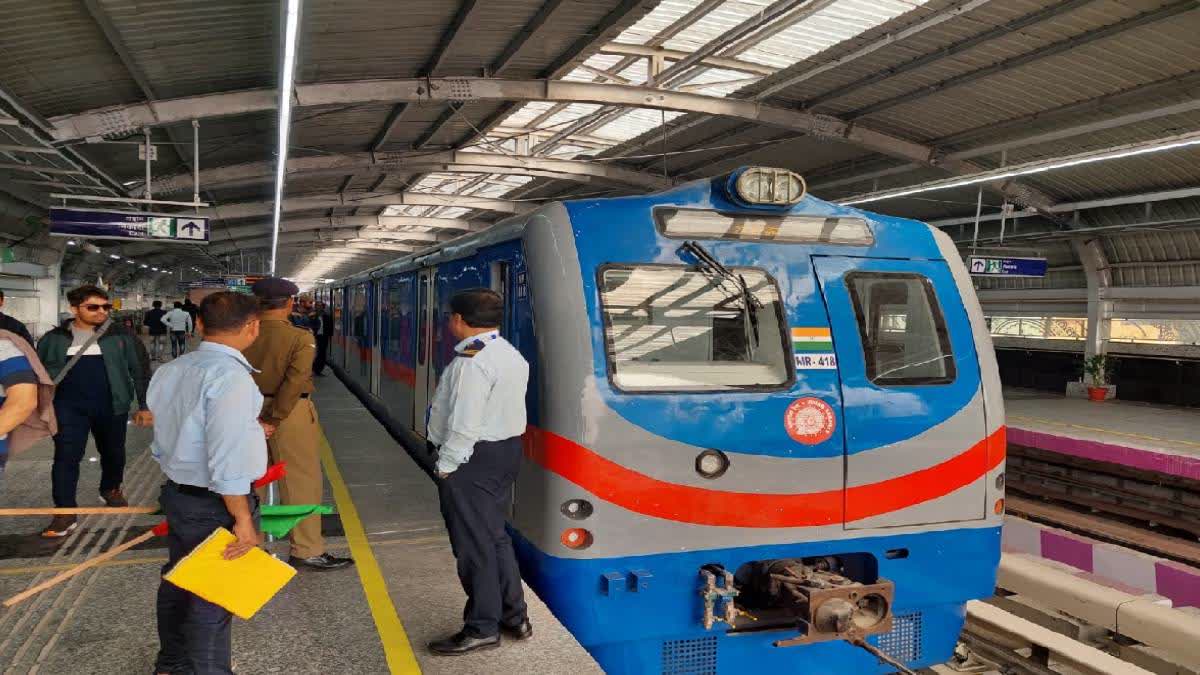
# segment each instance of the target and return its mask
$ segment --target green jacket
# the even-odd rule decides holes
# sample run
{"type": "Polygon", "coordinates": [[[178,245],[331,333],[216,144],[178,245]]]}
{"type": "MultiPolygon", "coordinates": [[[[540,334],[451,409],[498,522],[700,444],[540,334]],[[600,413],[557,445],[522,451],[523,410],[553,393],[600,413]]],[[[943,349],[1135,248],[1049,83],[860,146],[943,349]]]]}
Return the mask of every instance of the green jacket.
{"type": "MultiPolygon", "coordinates": [[[[136,400],[139,410],[147,410],[146,397],[150,376],[149,356],[141,340],[122,326],[114,323],[98,341],[104,361],[112,398],[112,409],[115,415],[128,414],[136,400]]],[[[69,321],[48,332],[38,341],[37,352],[51,378],[56,378],[71,358],[66,353],[74,340],[69,321]]]]}

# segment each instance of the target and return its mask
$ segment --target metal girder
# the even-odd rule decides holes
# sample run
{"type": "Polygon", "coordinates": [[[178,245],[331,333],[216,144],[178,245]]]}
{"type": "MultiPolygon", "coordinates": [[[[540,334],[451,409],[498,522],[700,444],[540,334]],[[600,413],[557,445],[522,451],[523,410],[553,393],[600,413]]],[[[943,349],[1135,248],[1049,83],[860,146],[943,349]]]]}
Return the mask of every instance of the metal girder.
{"type": "Polygon", "coordinates": [[[463,0],[451,23],[443,33],[439,42],[430,58],[421,70],[422,76],[430,76],[436,74],[443,64],[446,56],[454,42],[458,37],[464,25],[478,4],[480,0],[463,0]]]}
{"type": "Polygon", "coordinates": [[[446,108],[432,124],[412,143],[413,149],[422,149],[434,138],[456,117],[463,106],[462,101],[451,101],[446,108]]]}
{"type": "MultiPolygon", "coordinates": [[[[366,206],[438,206],[457,207],[511,214],[523,213],[537,207],[535,203],[462,195],[451,195],[410,192],[391,194],[369,194],[361,196],[344,195],[286,198],[282,206],[283,212],[313,211],[334,208],[350,208],[366,206]]],[[[200,214],[215,219],[226,220],[271,215],[273,201],[261,201],[224,204],[200,210],[200,214]]]]}
{"type": "MultiPolygon", "coordinates": [[[[687,57],[691,53],[686,51],[634,44],[628,44],[613,42],[600,48],[599,54],[645,57],[659,57],[670,60],[678,61],[687,57]]],[[[777,72],[776,68],[734,58],[715,56],[709,56],[702,59],[701,64],[719,69],[765,76],[771,75],[777,72]]]]}
{"type": "Polygon", "coordinates": [[[710,56],[716,55],[732,45],[770,25],[790,26],[813,15],[839,0],[779,0],[750,17],[688,55],[665,70],[659,76],[658,81],[659,85],[668,85],[678,82],[688,70],[710,56]]]}
{"type": "Polygon", "coordinates": [[[564,4],[565,0],[546,0],[531,19],[488,67],[488,76],[495,76],[504,71],[512,62],[515,57],[546,24],[554,13],[564,4]]]}
{"type": "MultiPolygon", "coordinates": [[[[481,230],[491,225],[486,222],[452,218],[434,218],[407,216],[334,216],[317,218],[294,218],[281,221],[281,232],[294,232],[343,227],[360,227],[397,232],[406,228],[427,227],[443,232],[456,232],[463,233],[481,230]]],[[[268,222],[257,223],[214,229],[211,234],[212,240],[217,241],[255,235],[265,235],[270,233],[272,224],[268,222]]]]}
{"type": "Polygon", "coordinates": [[[388,139],[402,119],[403,116],[410,104],[406,102],[395,105],[391,110],[382,128],[371,144],[370,151],[378,151],[386,144],[388,139]]]}
{"type": "Polygon", "coordinates": [[[99,185],[87,185],[72,183],[66,183],[57,181],[22,179],[11,179],[12,183],[50,187],[64,189],[78,189],[95,190],[111,192],[111,188],[99,185]]]}
{"type": "Polygon", "coordinates": [[[0,170],[9,170],[34,173],[39,173],[61,175],[86,175],[86,172],[81,170],[25,164],[20,163],[0,162],[0,170]]]}
{"type": "MultiPolygon", "coordinates": [[[[1056,204],[1048,209],[1054,213],[1063,213],[1115,206],[1200,197],[1200,188],[1181,189],[1129,195],[1056,204]]],[[[968,216],[930,221],[930,225],[938,227],[947,227],[975,223],[976,217],[968,216]]],[[[1008,214],[1007,219],[1039,215],[1036,211],[1027,210],[1008,214]]],[[[1000,213],[982,214],[979,218],[979,222],[998,220],[1002,217],[1000,213]]]]}
{"type": "Polygon", "coordinates": [[[60,152],[56,149],[52,148],[13,144],[0,144],[0,152],[8,152],[57,155],[60,152]]]}
{"type": "MultiPolygon", "coordinates": [[[[1185,101],[1124,114],[1108,118],[1071,126],[1057,127],[1053,130],[967,148],[946,154],[947,158],[954,160],[967,160],[1015,149],[1052,142],[1174,115],[1200,110],[1200,98],[1194,98],[1185,101]]],[[[810,186],[810,190],[819,190],[865,182],[869,180],[901,174],[922,168],[920,164],[908,163],[826,181],[815,180],[810,186]]],[[[850,168],[844,164],[837,167],[822,171],[820,175],[834,175],[850,168]]],[[[1037,113],[1022,119],[1030,123],[1040,121],[1049,113],[1037,113]]],[[[1110,98],[1106,96],[1101,99],[1081,102],[1086,105],[1097,105],[1110,98]]],[[[952,139],[939,140],[933,143],[939,147],[952,139]]],[[[1078,104],[1071,104],[1073,110],[1078,104]]]]}
{"type": "MultiPolygon", "coordinates": [[[[1021,17],[930,53],[854,81],[829,92],[806,100],[806,106],[813,106],[900,74],[906,73],[973,48],[988,41],[1009,35],[1013,32],[1073,10],[1095,0],[1070,0],[1021,17]]],[[[787,78],[756,94],[756,98],[762,99],[836,68],[857,60],[889,45],[894,44],[989,4],[994,0],[972,0],[958,3],[894,34],[890,34],[863,47],[848,55],[787,78]]]]}
{"type": "MultiPolygon", "coordinates": [[[[364,241],[357,228],[320,232],[318,236],[308,232],[279,234],[279,245],[321,247],[323,251],[329,244],[336,242],[340,245],[347,245],[355,242],[371,244],[373,250],[410,252],[413,247],[396,243],[364,241]]],[[[272,247],[272,237],[267,236],[222,242],[209,245],[210,252],[215,256],[238,251],[272,247]]]]}
{"type": "MultiPolygon", "coordinates": [[[[833,0],[778,0],[731,29],[719,35],[660,72],[655,72],[652,67],[646,84],[667,89],[687,82],[692,73],[691,69],[704,59],[715,55],[733,43],[777,22],[790,25],[832,4],[833,0]]],[[[581,117],[560,130],[547,141],[535,148],[535,152],[546,152],[568,136],[598,128],[619,117],[626,112],[623,106],[610,104],[592,113],[581,117]]]]}
{"type": "MultiPolygon", "coordinates": [[[[339,241],[375,241],[381,243],[394,243],[410,241],[421,242],[436,242],[448,240],[457,236],[452,234],[447,235],[430,232],[398,232],[382,230],[375,228],[351,228],[323,228],[319,230],[295,231],[281,234],[280,242],[295,243],[311,242],[316,243],[339,241]]],[[[252,248],[264,242],[270,243],[270,233],[254,232],[248,236],[222,240],[210,245],[211,253],[220,254],[233,250],[252,248]]]]}
{"type": "Polygon", "coordinates": [[[635,84],[634,82],[613,72],[590,66],[585,63],[577,64],[577,68],[594,76],[603,80],[614,82],[620,84],[635,84]]]}
{"type": "Polygon", "coordinates": [[[373,250],[366,250],[341,246],[324,248],[319,250],[303,251],[305,245],[289,244],[281,247],[281,257],[293,261],[311,262],[318,259],[337,260],[354,260],[393,257],[396,253],[387,251],[373,250]]]}
{"type": "MultiPolygon", "coordinates": [[[[642,16],[660,0],[623,0],[620,4],[558,56],[550,65],[539,73],[540,78],[553,79],[565,75],[571,66],[581,60],[580,56],[597,45],[610,41],[626,25],[631,25],[639,16],[634,16],[636,10],[643,9],[642,16]]],[[[536,34],[563,3],[559,0],[547,0],[535,15],[484,74],[488,76],[498,76],[510,64],[517,54],[536,34]]],[[[486,136],[492,129],[510,116],[518,104],[510,102],[500,106],[495,112],[451,145],[459,149],[474,140],[486,140],[486,136]]],[[[703,0],[702,4],[706,4],[712,0],[703,0]]]]}
{"type": "Polygon", "coordinates": [[[948,154],[947,157],[953,159],[970,159],[1013,149],[1050,142],[1156,119],[1167,116],[1200,110],[1200,98],[1186,101],[1068,127],[1057,128],[1051,131],[984,145],[948,154]]]}
{"type": "MultiPolygon", "coordinates": [[[[304,107],[389,102],[401,100],[418,102],[484,100],[546,101],[572,103],[586,103],[671,110],[737,118],[779,128],[842,139],[884,154],[924,163],[932,160],[929,147],[831,117],[771,106],[760,103],[692,93],[666,91],[647,87],[552,80],[505,80],[482,78],[412,78],[404,79],[298,84],[296,90],[297,105],[304,107]]],[[[271,90],[247,90],[162,101],[138,103],[54,118],[55,139],[64,141],[129,132],[145,126],[161,126],[199,119],[274,110],[276,105],[271,90]]]]}
{"type": "MultiPolygon", "coordinates": [[[[588,180],[594,178],[655,190],[671,187],[675,182],[660,176],[593,161],[514,156],[479,152],[447,151],[433,154],[389,153],[360,153],[341,155],[322,155],[292,158],[287,161],[287,176],[312,176],[326,174],[361,174],[426,172],[505,173],[521,175],[540,175],[569,180],[588,180]]],[[[247,184],[273,180],[275,176],[275,162],[265,161],[210,168],[201,171],[201,183],[209,187],[226,184],[247,184]]],[[[193,177],[189,174],[156,180],[151,186],[155,195],[191,189],[193,177]]],[[[131,193],[142,190],[140,185],[131,188],[131,193]]]]}
{"type": "MultiPolygon", "coordinates": [[[[511,127],[499,126],[493,129],[494,136],[501,140],[510,140],[515,138],[528,137],[532,142],[544,137],[549,137],[554,132],[544,129],[538,129],[531,127],[511,127]]],[[[576,135],[566,139],[568,143],[583,147],[601,150],[610,148],[612,144],[611,140],[593,136],[580,136],[576,135]]]]}
{"type": "Polygon", "coordinates": [[[1181,94],[1188,94],[1193,102],[1200,98],[1200,71],[1193,71],[1183,75],[1172,76],[1110,93],[959,132],[937,139],[933,143],[939,146],[959,146],[978,143],[983,139],[990,139],[1009,132],[1024,133],[1033,125],[1046,125],[1057,130],[1070,128],[1077,120],[1095,113],[1130,108],[1135,109],[1148,103],[1171,100],[1181,94]]]}
{"type": "MultiPolygon", "coordinates": [[[[363,241],[348,241],[340,243],[336,246],[321,252],[331,251],[335,253],[339,251],[354,250],[369,252],[387,257],[396,257],[416,251],[416,247],[400,244],[363,241]]],[[[287,247],[302,247],[306,245],[302,243],[288,243],[287,247]]]]}
{"type": "MultiPolygon", "coordinates": [[[[151,101],[157,100],[158,97],[148,79],[128,49],[120,32],[112,21],[99,0],[83,0],[86,9],[101,30],[109,44],[127,71],[134,80],[145,97],[151,101]]],[[[167,128],[166,132],[172,143],[172,147],[183,164],[190,167],[191,163],[180,145],[180,140],[171,128],[167,128]]]]}
{"type": "MultiPolygon", "coordinates": [[[[34,141],[46,147],[52,147],[49,141],[53,139],[54,128],[51,123],[40,115],[29,105],[5,87],[0,86],[0,102],[18,117],[27,124],[22,124],[18,120],[18,127],[34,141]]],[[[122,183],[101,169],[81,154],[69,148],[59,148],[59,156],[64,162],[77,169],[85,168],[89,171],[88,177],[99,184],[106,184],[114,194],[120,194],[122,183]]]]}
{"type": "Polygon", "coordinates": [[[1009,59],[1003,60],[982,68],[946,79],[910,92],[876,102],[844,115],[847,119],[854,120],[890,108],[919,99],[1042,59],[1074,49],[1086,44],[1117,35],[1124,32],[1200,8],[1200,3],[1195,0],[1183,0],[1153,11],[1144,12],[1133,17],[1059,41],[1009,59]]]}
{"type": "Polygon", "coordinates": [[[1059,168],[1064,168],[1170,149],[1200,145],[1200,132],[1192,132],[1173,136],[1093,150],[1066,156],[1048,158],[986,170],[973,175],[963,175],[951,178],[852,196],[838,201],[846,204],[857,204],[910,195],[915,193],[1009,179],[1016,176],[1032,174],[1059,168]]]}
{"type": "Polygon", "coordinates": [[[622,22],[636,10],[643,8],[649,9],[658,5],[660,0],[622,0],[622,2],[606,15],[600,22],[584,33],[543,71],[542,75],[547,78],[555,78],[564,75],[574,60],[598,42],[602,44],[610,41],[610,32],[613,38],[622,22]]]}
{"type": "MultiPolygon", "coordinates": [[[[448,27],[443,33],[441,38],[433,53],[419,73],[420,77],[428,77],[436,74],[441,67],[448,52],[454,41],[458,37],[463,25],[478,4],[478,0],[463,0],[462,4],[448,27]]],[[[390,112],[383,128],[373,142],[370,149],[378,152],[387,142],[388,138],[409,107],[408,102],[396,104],[390,112]]]]}

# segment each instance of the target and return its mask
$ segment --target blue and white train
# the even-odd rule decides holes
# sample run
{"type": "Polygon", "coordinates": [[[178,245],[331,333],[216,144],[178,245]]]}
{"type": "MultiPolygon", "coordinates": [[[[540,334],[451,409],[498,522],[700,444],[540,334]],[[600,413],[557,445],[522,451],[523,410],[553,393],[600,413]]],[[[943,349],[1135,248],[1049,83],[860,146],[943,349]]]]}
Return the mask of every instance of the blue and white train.
{"type": "Polygon", "coordinates": [[[916,669],[950,658],[970,600],[992,595],[1000,551],[1005,449],[1003,407],[993,347],[967,271],[949,237],[925,224],[844,207],[806,195],[802,177],[784,170],[749,168],[650,195],[550,203],[489,228],[319,289],[337,317],[331,358],[346,379],[385,408],[391,421],[424,435],[425,411],[439,374],[453,356],[447,300],[459,289],[491,286],[507,299],[503,332],[532,365],[524,466],[516,486],[510,524],[525,579],[608,673],[864,673],[896,670],[877,654],[916,669]]]}

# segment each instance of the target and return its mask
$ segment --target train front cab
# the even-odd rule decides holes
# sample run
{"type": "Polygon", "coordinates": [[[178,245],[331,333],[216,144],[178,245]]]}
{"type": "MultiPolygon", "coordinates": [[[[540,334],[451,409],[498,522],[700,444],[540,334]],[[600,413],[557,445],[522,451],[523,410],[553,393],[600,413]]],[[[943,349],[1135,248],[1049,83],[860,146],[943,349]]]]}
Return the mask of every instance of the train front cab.
{"type": "Polygon", "coordinates": [[[1003,435],[999,388],[989,339],[966,272],[948,239],[923,224],[872,215],[806,197],[792,207],[755,208],[731,194],[737,175],[650,196],[566,203],[524,232],[538,332],[541,401],[527,440],[527,462],[517,486],[514,523],[525,578],[609,673],[889,672],[892,668],[846,642],[857,634],[913,668],[950,658],[969,599],[991,596],[998,559],[1003,435]],[[805,576],[832,594],[773,582],[789,575],[805,576]],[[850,581],[840,604],[817,607],[850,581]]]}

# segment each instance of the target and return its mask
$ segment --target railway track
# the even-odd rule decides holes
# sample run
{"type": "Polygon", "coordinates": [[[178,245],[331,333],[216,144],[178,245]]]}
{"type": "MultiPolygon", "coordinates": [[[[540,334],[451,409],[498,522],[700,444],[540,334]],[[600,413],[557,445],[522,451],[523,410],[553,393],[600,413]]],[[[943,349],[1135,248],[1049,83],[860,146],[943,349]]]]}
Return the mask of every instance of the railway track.
{"type": "Polygon", "coordinates": [[[1200,482],[1019,446],[1010,446],[1007,468],[1008,512],[1194,566],[1200,566],[1200,497],[1200,482]]]}

